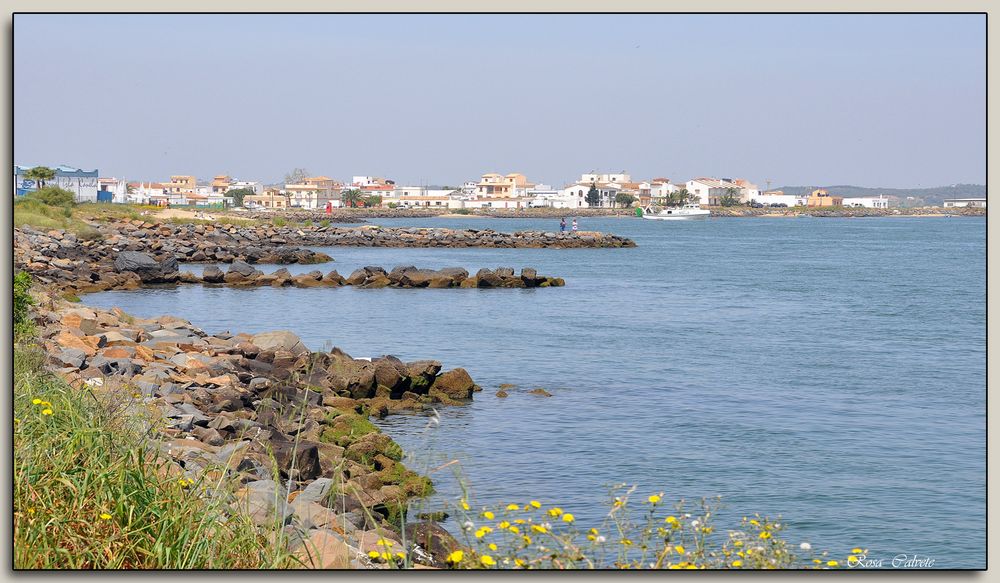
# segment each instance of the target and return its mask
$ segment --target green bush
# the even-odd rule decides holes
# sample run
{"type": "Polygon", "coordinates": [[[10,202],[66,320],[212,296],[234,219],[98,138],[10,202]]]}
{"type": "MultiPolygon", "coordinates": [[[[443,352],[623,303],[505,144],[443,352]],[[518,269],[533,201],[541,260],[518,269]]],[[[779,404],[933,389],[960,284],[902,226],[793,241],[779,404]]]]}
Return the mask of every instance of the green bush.
{"type": "Polygon", "coordinates": [[[52,206],[72,208],[75,203],[75,198],[73,193],[64,189],[53,186],[46,186],[26,195],[26,199],[36,200],[44,204],[52,206]]]}
{"type": "Polygon", "coordinates": [[[294,566],[282,544],[275,544],[274,535],[241,513],[232,514],[227,507],[236,485],[204,475],[191,478],[144,443],[145,426],[136,413],[143,405],[134,395],[75,389],[43,368],[44,354],[36,348],[14,345],[13,567],[20,569],[210,569],[280,568],[294,566]]]}
{"type": "Polygon", "coordinates": [[[286,225],[286,220],[282,217],[276,217],[272,220],[272,224],[276,227],[282,227],[286,225]]]}
{"type": "Polygon", "coordinates": [[[31,317],[30,308],[35,303],[29,292],[31,284],[31,277],[27,272],[21,271],[14,276],[13,281],[13,318],[15,338],[20,338],[31,334],[35,328],[31,317]]]}

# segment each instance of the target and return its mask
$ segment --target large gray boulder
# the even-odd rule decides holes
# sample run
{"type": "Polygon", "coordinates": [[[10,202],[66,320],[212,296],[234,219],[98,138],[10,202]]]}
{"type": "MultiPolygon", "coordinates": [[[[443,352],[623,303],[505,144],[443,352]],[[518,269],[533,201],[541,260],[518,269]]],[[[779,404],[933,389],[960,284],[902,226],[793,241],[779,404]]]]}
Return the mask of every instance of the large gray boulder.
{"type": "Polygon", "coordinates": [[[308,353],[309,349],[303,344],[298,336],[289,331],[275,331],[254,335],[251,339],[251,343],[255,346],[263,350],[284,350],[289,352],[296,356],[308,353]]]}
{"type": "Polygon", "coordinates": [[[136,273],[143,283],[174,283],[180,278],[176,257],[169,256],[159,261],[149,254],[135,251],[122,251],[117,256],[114,263],[117,273],[128,272],[136,273]]]}
{"type": "Polygon", "coordinates": [[[205,283],[223,283],[225,274],[216,265],[210,265],[205,267],[202,274],[202,278],[205,283]]]}

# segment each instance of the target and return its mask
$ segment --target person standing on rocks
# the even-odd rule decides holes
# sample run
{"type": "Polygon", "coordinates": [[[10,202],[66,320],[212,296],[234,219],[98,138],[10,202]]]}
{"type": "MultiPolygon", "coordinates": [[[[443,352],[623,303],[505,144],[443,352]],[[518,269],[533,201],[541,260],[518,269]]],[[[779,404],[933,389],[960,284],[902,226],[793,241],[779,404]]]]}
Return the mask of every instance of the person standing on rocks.
{"type": "Polygon", "coordinates": [[[567,224],[566,221],[565,217],[562,217],[560,223],[560,232],[565,232],[567,224]]]}
{"type": "Polygon", "coordinates": [[[575,234],[578,230],[578,225],[577,220],[574,216],[574,218],[572,221],[572,230],[575,234]]]}

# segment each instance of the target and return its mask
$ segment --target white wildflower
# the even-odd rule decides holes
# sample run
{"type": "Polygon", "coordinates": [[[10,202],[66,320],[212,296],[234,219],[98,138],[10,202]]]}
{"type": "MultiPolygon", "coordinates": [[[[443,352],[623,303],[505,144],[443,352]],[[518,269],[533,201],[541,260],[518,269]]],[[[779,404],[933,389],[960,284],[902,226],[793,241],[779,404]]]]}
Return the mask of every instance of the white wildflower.
{"type": "Polygon", "coordinates": [[[812,548],[810,543],[806,542],[802,542],[799,546],[801,550],[807,551],[812,549],[810,548],[812,548]]]}

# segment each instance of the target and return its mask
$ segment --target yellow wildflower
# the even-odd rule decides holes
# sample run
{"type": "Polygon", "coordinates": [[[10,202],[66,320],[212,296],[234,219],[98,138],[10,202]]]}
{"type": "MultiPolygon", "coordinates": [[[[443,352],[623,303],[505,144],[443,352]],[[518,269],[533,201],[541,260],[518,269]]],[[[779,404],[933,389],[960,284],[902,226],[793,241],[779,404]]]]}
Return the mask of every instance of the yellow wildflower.
{"type": "Polygon", "coordinates": [[[32,404],[36,405],[40,405],[42,402],[42,400],[38,398],[36,398],[32,400],[32,404]]]}
{"type": "Polygon", "coordinates": [[[469,510],[471,508],[470,507],[466,500],[462,499],[460,503],[463,509],[465,510],[469,510]]]}
{"type": "Polygon", "coordinates": [[[493,512],[489,511],[484,511],[482,514],[483,517],[489,520],[493,520],[495,516],[493,512]]]}
{"type": "Polygon", "coordinates": [[[684,547],[680,545],[675,545],[674,550],[679,554],[683,554],[685,553],[685,549],[684,547]]]}
{"type": "Polygon", "coordinates": [[[495,543],[491,543],[487,546],[493,551],[497,551],[498,549],[497,545],[495,543]]]}
{"type": "Polygon", "coordinates": [[[860,548],[853,548],[851,552],[854,554],[859,554],[863,552],[864,551],[860,548]]]}
{"type": "Polygon", "coordinates": [[[742,567],[743,564],[741,560],[734,560],[732,564],[733,567],[742,567]]]}
{"type": "Polygon", "coordinates": [[[714,528],[712,527],[704,527],[701,529],[704,534],[711,534],[714,530],[714,528]]]}
{"type": "Polygon", "coordinates": [[[531,528],[534,531],[540,533],[544,533],[547,531],[546,530],[545,526],[541,525],[532,525],[531,528]]]}
{"type": "Polygon", "coordinates": [[[102,513],[98,516],[103,520],[109,520],[113,517],[110,514],[106,513],[102,513]]]}
{"type": "Polygon", "coordinates": [[[480,560],[481,564],[487,567],[495,565],[496,561],[489,555],[481,555],[480,560]]]}
{"type": "Polygon", "coordinates": [[[759,521],[753,519],[749,521],[751,525],[758,526],[760,525],[759,521]]]}
{"type": "Polygon", "coordinates": [[[654,505],[655,505],[661,501],[661,496],[655,494],[648,497],[648,502],[654,505]]]}
{"type": "Polygon", "coordinates": [[[380,546],[389,547],[391,547],[394,543],[394,542],[388,539],[382,538],[380,538],[377,542],[376,544],[380,546]]]}
{"type": "Polygon", "coordinates": [[[830,560],[826,562],[827,566],[832,567],[838,566],[839,563],[835,560],[830,560]]]}
{"type": "Polygon", "coordinates": [[[563,513],[562,509],[558,507],[552,507],[548,512],[549,515],[555,517],[562,515],[563,513]]]}
{"type": "Polygon", "coordinates": [[[856,555],[852,554],[847,557],[847,560],[850,562],[858,561],[856,555]]]}
{"type": "Polygon", "coordinates": [[[499,522],[497,526],[501,529],[506,529],[510,526],[510,522],[505,520],[500,522],[499,522]]]}
{"type": "Polygon", "coordinates": [[[464,556],[464,552],[461,550],[456,550],[449,554],[447,558],[447,562],[451,564],[455,564],[459,563],[463,560],[464,556]]]}
{"type": "Polygon", "coordinates": [[[541,507],[541,503],[540,502],[536,500],[532,500],[529,504],[533,508],[537,509],[541,507]]]}
{"type": "Polygon", "coordinates": [[[373,550],[368,553],[369,557],[373,559],[378,559],[380,555],[379,551],[373,550]]]}
{"type": "Polygon", "coordinates": [[[771,537],[771,533],[767,531],[764,531],[760,533],[759,538],[765,540],[769,539],[771,537]]]}
{"type": "Polygon", "coordinates": [[[733,544],[735,547],[739,547],[743,545],[743,541],[739,540],[735,540],[733,543],[733,544]]]}
{"type": "Polygon", "coordinates": [[[518,567],[522,567],[526,565],[525,561],[519,558],[515,558],[515,565],[518,567]]]}
{"type": "Polygon", "coordinates": [[[522,539],[525,545],[528,545],[532,544],[532,540],[530,536],[526,535],[522,535],[522,539]]]}
{"type": "Polygon", "coordinates": [[[515,511],[520,509],[520,505],[513,503],[508,505],[507,504],[506,510],[511,511],[515,511]]]}
{"type": "Polygon", "coordinates": [[[567,513],[562,516],[562,520],[567,523],[572,523],[575,519],[574,515],[570,513],[567,513]]]}
{"type": "Polygon", "coordinates": [[[672,516],[668,516],[665,520],[666,523],[670,524],[675,528],[679,527],[679,522],[677,518],[676,517],[671,515],[672,516]]]}
{"type": "Polygon", "coordinates": [[[518,518],[520,519],[515,519],[514,522],[516,524],[525,524],[526,521],[523,519],[518,518]]]}
{"type": "Polygon", "coordinates": [[[515,534],[519,534],[520,532],[519,528],[516,526],[512,525],[507,529],[511,532],[515,534]]]}
{"type": "Polygon", "coordinates": [[[53,413],[52,409],[48,408],[47,408],[41,411],[41,413],[44,415],[52,415],[53,413]]]}
{"type": "Polygon", "coordinates": [[[634,543],[629,539],[625,538],[620,541],[622,545],[626,546],[630,546],[634,543]]]}

